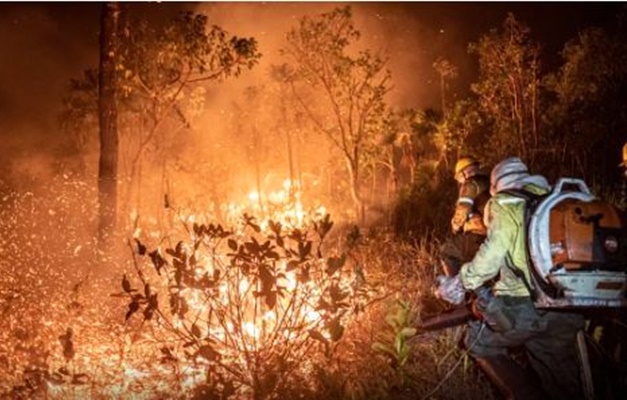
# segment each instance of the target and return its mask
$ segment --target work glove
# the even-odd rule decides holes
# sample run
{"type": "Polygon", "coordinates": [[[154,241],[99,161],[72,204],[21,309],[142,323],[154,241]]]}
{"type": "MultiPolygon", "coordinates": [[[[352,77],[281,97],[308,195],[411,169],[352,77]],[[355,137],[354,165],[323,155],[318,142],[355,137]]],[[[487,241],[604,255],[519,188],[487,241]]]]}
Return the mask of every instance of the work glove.
{"type": "Polygon", "coordinates": [[[437,286],[435,290],[435,296],[454,305],[459,305],[463,303],[465,299],[465,290],[458,275],[451,277],[440,275],[436,279],[437,286]]]}
{"type": "Polygon", "coordinates": [[[456,234],[462,232],[464,223],[459,220],[460,219],[453,219],[451,221],[451,230],[453,234],[456,234]]]}

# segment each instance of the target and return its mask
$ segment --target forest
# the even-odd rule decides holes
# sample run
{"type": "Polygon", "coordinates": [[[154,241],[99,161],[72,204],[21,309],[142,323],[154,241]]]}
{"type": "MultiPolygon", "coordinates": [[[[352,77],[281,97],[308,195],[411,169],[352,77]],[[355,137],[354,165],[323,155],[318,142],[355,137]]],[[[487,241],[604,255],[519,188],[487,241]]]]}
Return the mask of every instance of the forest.
{"type": "Polygon", "coordinates": [[[33,399],[498,399],[498,394],[459,344],[464,326],[423,333],[419,328],[422,317],[448,308],[432,294],[435,277],[440,274],[439,247],[451,235],[450,224],[458,189],[452,173],[458,158],[477,157],[486,173],[503,158],[517,155],[535,172],[554,182],[561,177],[583,178],[594,194],[624,211],[626,202],[621,150],[627,139],[627,28],[624,14],[617,14],[610,26],[585,26],[561,46],[559,64],[545,62],[544,45],[524,21],[511,12],[496,26],[467,43],[467,57],[475,65],[473,80],[460,91],[461,66],[441,55],[428,60],[437,79],[437,107],[396,107],[389,98],[400,85],[389,67],[393,56],[363,41],[369,27],[358,24],[352,6],[339,6],[291,19],[271,61],[264,63],[263,38],[229,31],[215,24],[203,9],[184,10],[162,18],[148,18],[126,3],[102,3],[98,62],[67,82],[54,129],[61,143],[50,150],[53,161],[45,165],[45,182],[29,175],[33,170],[8,161],[0,166],[0,399],[33,399]],[[262,78],[242,85],[253,70],[262,78]]]}

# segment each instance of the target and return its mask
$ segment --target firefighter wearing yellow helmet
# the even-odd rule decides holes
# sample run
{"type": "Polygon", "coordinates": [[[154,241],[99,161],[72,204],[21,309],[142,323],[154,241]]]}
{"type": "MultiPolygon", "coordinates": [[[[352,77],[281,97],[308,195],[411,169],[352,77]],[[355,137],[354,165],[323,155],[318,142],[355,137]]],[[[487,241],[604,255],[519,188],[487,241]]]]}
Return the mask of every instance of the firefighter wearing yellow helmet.
{"type": "Polygon", "coordinates": [[[489,198],[489,178],[480,168],[479,162],[474,157],[461,157],[456,164],[454,176],[459,185],[459,193],[456,203],[455,212],[451,221],[451,225],[453,233],[468,232],[485,235],[486,229],[483,223],[483,209],[489,198]]]}
{"type": "Polygon", "coordinates": [[[526,165],[517,157],[510,157],[497,164],[491,172],[490,191],[492,195],[485,208],[486,220],[488,227],[487,237],[472,260],[464,264],[455,277],[439,277],[438,297],[455,304],[464,303],[466,291],[476,291],[487,284],[492,285],[491,295],[482,307],[483,321],[476,320],[470,322],[464,342],[469,353],[506,399],[531,400],[539,399],[576,400],[582,398],[575,342],[577,332],[584,327],[583,316],[572,313],[535,309],[530,281],[532,264],[527,254],[525,227],[526,200],[513,194],[514,189],[539,196],[548,193],[551,187],[542,175],[531,175],[526,165]],[[533,375],[523,368],[510,357],[509,350],[521,346],[526,350],[533,375]]]}
{"type": "Polygon", "coordinates": [[[476,158],[467,156],[459,159],[455,166],[454,177],[458,184],[458,195],[455,205],[455,210],[451,222],[453,237],[446,241],[441,249],[442,266],[447,275],[455,275],[462,263],[470,261],[486,236],[486,228],[483,222],[483,210],[489,198],[489,177],[482,170],[479,162],[476,158]]]}

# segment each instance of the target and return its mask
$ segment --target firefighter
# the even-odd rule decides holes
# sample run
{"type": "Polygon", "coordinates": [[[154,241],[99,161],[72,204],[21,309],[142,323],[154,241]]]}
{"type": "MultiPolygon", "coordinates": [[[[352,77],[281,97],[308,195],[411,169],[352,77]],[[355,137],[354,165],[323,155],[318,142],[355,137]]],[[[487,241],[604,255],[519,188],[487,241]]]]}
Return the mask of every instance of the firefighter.
{"type": "Polygon", "coordinates": [[[453,236],[446,241],[440,250],[442,266],[446,275],[451,276],[456,274],[463,263],[471,260],[485,238],[486,228],[483,222],[483,210],[489,198],[489,177],[482,171],[478,160],[472,157],[462,157],[456,162],[454,177],[458,184],[458,195],[453,216],[451,220],[451,225],[453,236]]]}
{"type": "Polygon", "coordinates": [[[531,265],[526,252],[525,211],[525,199],[506,190],[523,190],[537,194],[546,193],[551,189],[545,178],[539,175],[530,175],[526,165],[516,156],[504,160],[495,166],[490,176],[490,191],[492,196],[486,205],[485,218],[488,236],[473,259],[462,266],[458,275],[453,277],[439,277],[442,283],[437,290],[438,296],[454,304],[460,304],[464,301],[466,292],[480,288],[487,282],[494,279],[491,299],[481,308],[483,319],[470,322],[465,341],[469,353],[506,399],[566,399],[573,400],[581,398],[576,341],[577,332],[584,327],[583,317],[576,314],[535,309],[532,299],[533,289],[530,282],[531,265]],[[523,347],[535,375],[510,358],[510,349],[523,347]],[[539,377],[541,385],[533,383],[539,377]]]}

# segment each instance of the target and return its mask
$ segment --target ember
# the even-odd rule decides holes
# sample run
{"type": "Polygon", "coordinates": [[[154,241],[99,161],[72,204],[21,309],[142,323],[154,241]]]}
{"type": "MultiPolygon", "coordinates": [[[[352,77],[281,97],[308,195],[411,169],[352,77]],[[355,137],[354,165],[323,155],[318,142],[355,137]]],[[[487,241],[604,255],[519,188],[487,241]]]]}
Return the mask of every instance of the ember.
{"type": "MultiPolygon", "coordinates": [[[[450,234],[450,213],[458,189],[451,170],[456,161],[472,154],[487,170],[507,156],[518,155],[535,175],[580,177],[624,207],[626,195],[618,190],[627,170],[625,91],[627,42],[618,6],[589,4],[578,6],[365,3],[338,6],[332,3],[86,3],[82,5],[1,3],[0,8],[0,127],[3,161],[0,165],[0,398],[10,399],[330,399],[491,399],[493,390],[459,346],[457,332],[420,333],[416,328],[424,309],[437,314],[445,305],[433,296],[432,283],[440,271],[439,246],[450,234]],[[525,22],[509,9],[534,18],[525,22]],[[549,43],[539,41],[548,32],[549,43]]],[[[612,339],[620,327],[594,321],[612,339]]],[[[621,255],[620,240],[612,233],[612,254],[621,255]]],[[[622,362],[623,353],[606,351],[622,362]]],[[[593,371],[623,370],[591,367],[593,371]]]]}

